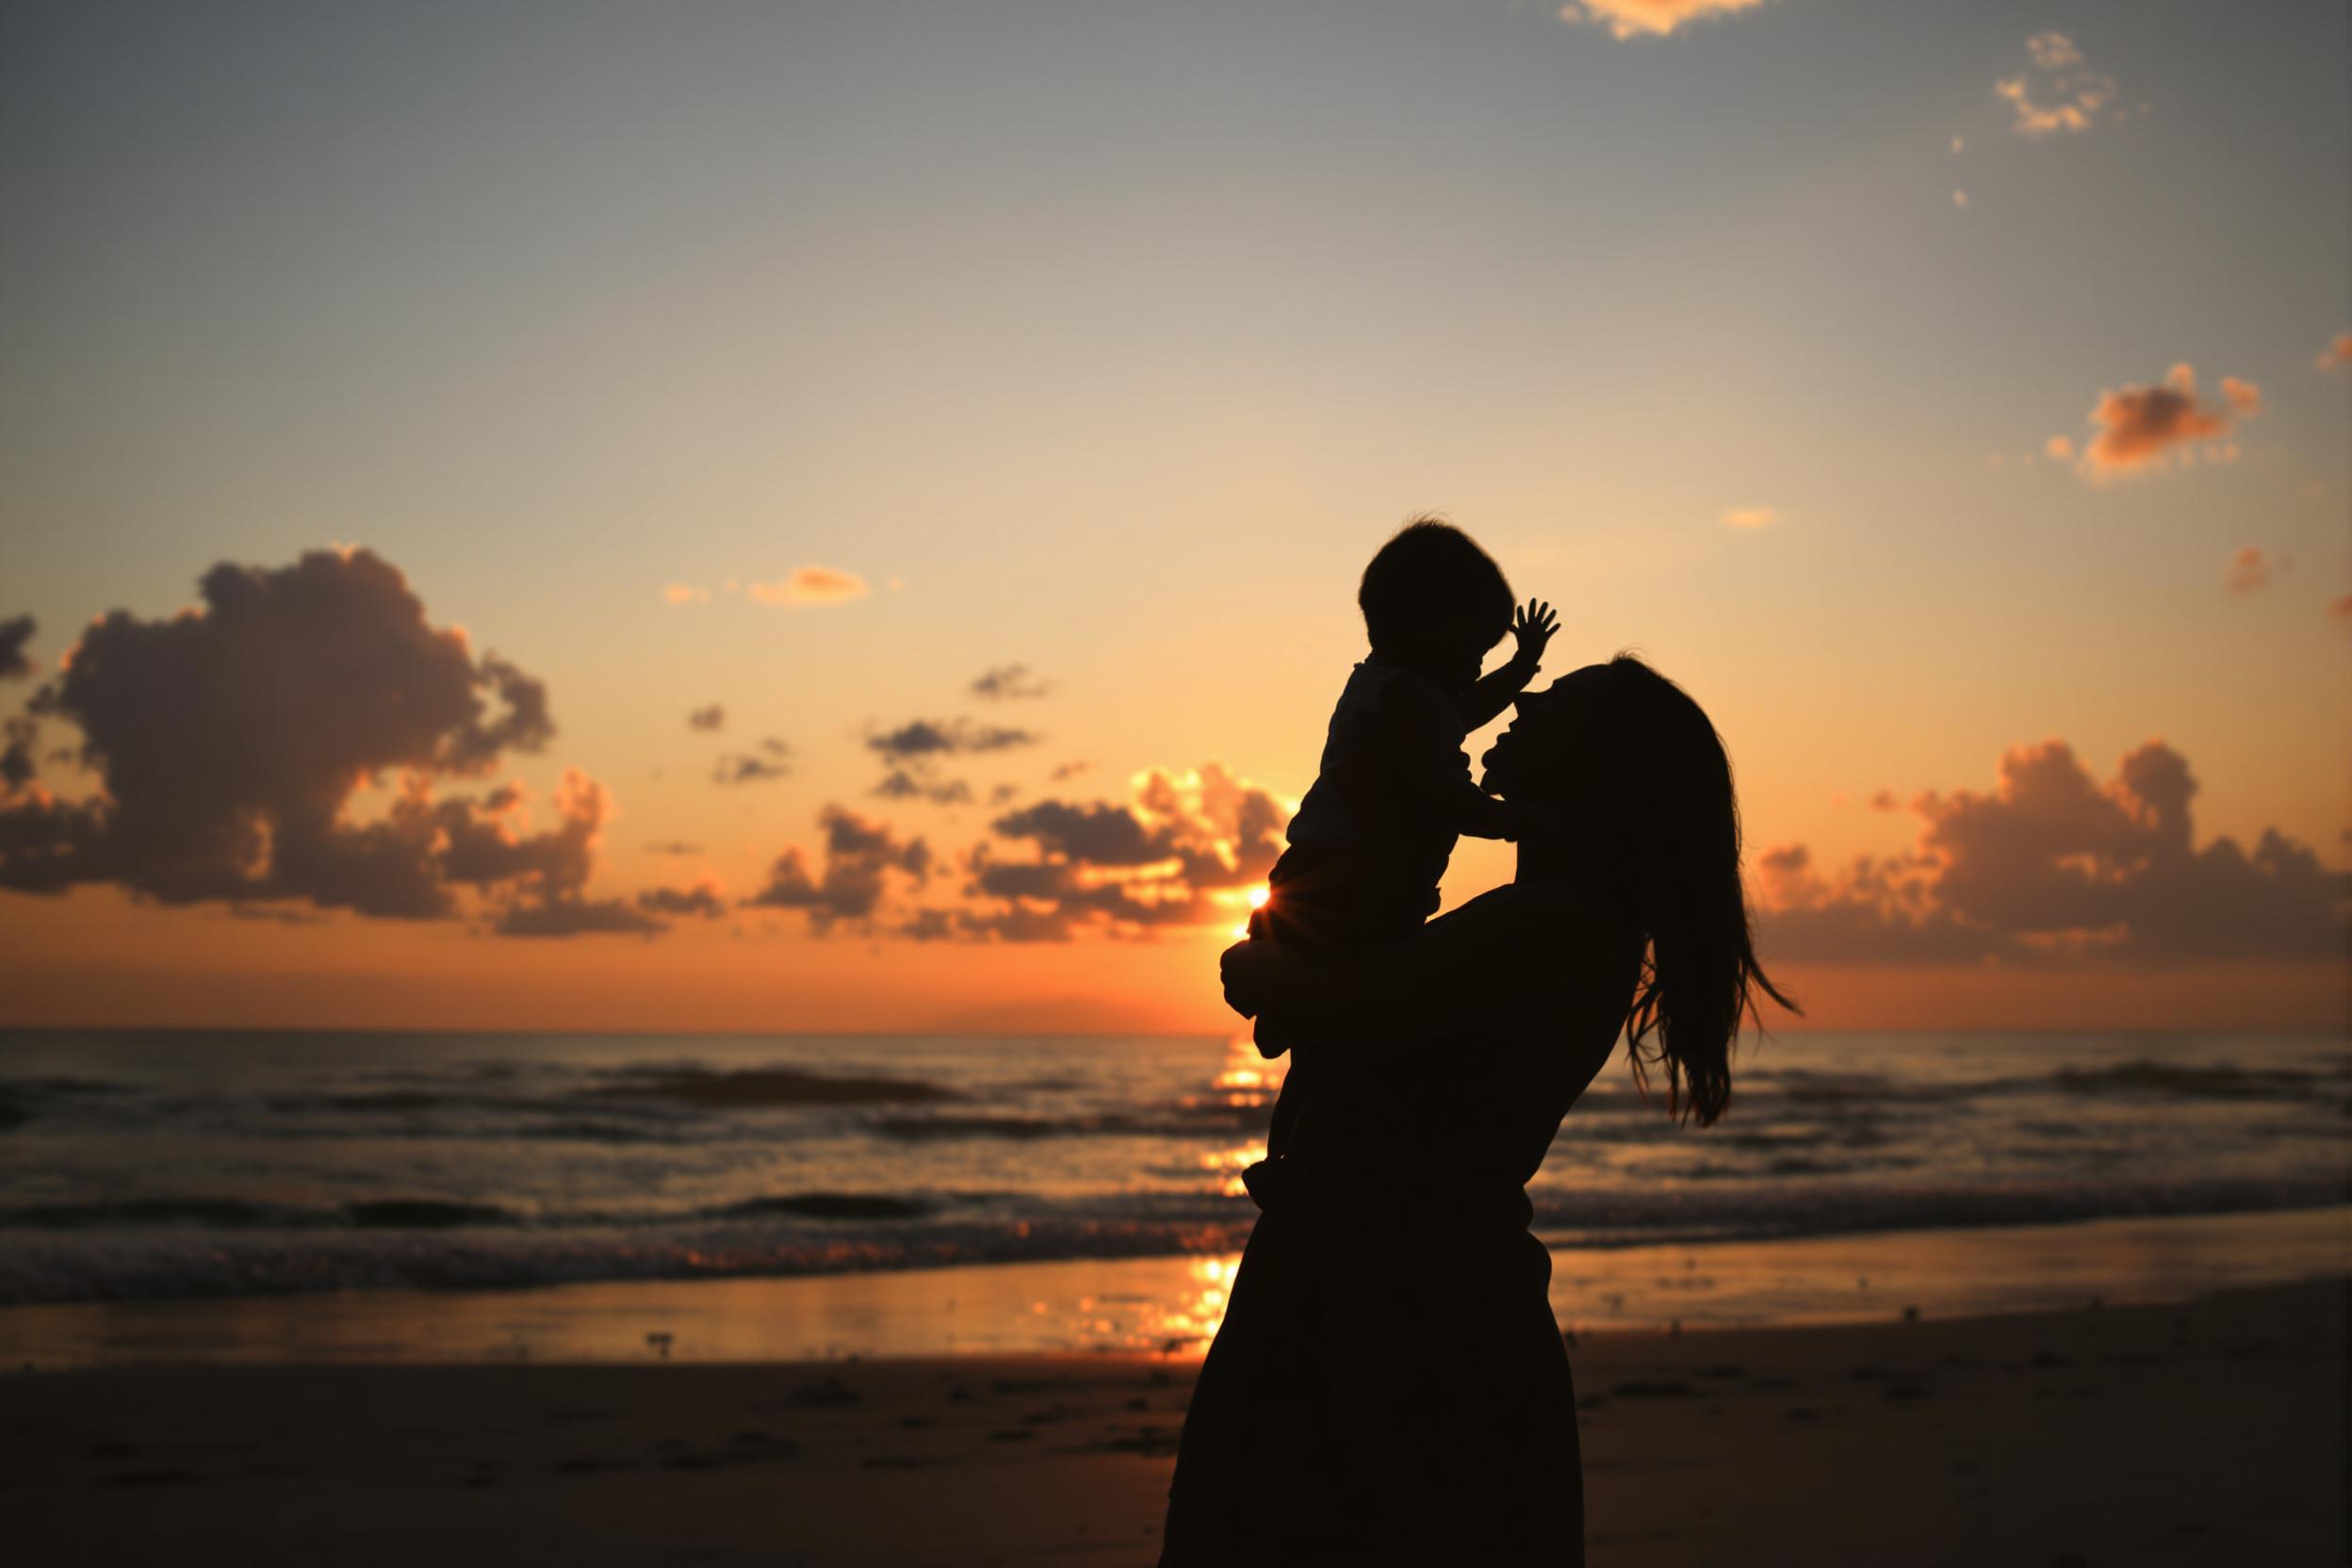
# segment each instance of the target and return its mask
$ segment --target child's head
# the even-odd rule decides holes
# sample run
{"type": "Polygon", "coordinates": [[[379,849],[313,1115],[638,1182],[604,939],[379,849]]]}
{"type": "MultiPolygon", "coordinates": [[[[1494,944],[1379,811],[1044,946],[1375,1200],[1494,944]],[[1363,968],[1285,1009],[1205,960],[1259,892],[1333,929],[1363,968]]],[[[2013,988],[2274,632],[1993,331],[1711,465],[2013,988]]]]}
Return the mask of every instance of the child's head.
{"type": "Polygon", "coordinates": [[[1380,548],[1364,570],[1358,598],[1373,652],[1385,660],[1425,675],[1448,687],[1465,686],[1477,678],[1483,657],[1508,631],[1514,604],[1511,589],[1497,565],[1464,532],[1426,514],[1410,522],[1380,548]]]}

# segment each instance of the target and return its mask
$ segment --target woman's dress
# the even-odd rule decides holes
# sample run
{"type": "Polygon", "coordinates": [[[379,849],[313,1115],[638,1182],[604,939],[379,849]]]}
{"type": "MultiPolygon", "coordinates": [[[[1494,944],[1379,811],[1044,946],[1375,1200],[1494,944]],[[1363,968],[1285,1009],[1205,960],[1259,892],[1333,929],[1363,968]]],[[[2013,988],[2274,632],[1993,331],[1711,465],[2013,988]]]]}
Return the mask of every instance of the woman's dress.
{"type": "MultiPolygon", "coordinates": [[[[1633,977],[1630,954],[1601,960],[1625,985],[1561,985],[1559,966],[1524,963],[1525,943],[1494,943],[1495,962],[1434,982],[1460,993],[1455,1032],[1408,1053],[1351,1054],[1346,1044],[1325,1045],[1315,1061],[1315,1097],[1285,1156],[1251,1173],[1262,1212],[1231,1290],[1226,1316],[1195,1386],[1171,1489],[1162,1564],[1395,1561],[1581,1564],[1582,1496],[1573,1384],[1564,1345],[1548,1305],[1549,1253],[1531,1234],[1526,1191],[1568,1108],[1608,1056],[1633,977]],[[1578,994],[1619,997],[1604,1025],[1597,1010],[1578,994]]],[[[1442,919],[1522,930],[1546,914],[1520,887],[1501,889],[1442,919]]]]}

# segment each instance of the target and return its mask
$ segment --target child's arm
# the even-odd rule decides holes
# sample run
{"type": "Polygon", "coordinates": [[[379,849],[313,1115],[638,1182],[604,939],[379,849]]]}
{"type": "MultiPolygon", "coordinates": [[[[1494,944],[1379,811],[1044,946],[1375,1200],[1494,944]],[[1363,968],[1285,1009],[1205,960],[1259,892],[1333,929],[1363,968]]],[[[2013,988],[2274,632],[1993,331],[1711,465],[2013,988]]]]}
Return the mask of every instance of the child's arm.
{"type": "Polygon", "coordinates": [[[1416,679],[1396,679],[1385,687],[1380,699],[1399,777],[1438,821],[1461,835],[1503,841],[1515,838],[1516,815],[1501,800],[1486,795],[1472,780],[1469,761],[1462,750],[1455,708],[1435,686],[1416,679]]]}
{"type": "Polygon", "coordinates": [[[1557,629],[1557,616],[1549,605],[1532,599],[1515,613],[1511,629],[1518,644],[1515,652],[1506,663],[1474,682],[1457,702],[1465,736],[1492,722],[1530,681],[1538,671],[1544,648],[1557,629]]]}

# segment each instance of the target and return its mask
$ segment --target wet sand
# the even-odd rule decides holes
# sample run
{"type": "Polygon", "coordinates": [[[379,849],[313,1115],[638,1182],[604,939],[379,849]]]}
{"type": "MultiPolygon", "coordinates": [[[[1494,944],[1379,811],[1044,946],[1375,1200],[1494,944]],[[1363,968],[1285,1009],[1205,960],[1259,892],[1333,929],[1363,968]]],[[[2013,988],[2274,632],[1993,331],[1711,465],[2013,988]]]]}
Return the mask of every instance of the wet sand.
{"type": "MultiPolygon", "coordinates": [[[[1029,1357],[808,1364],[106,1367],[0,1377],[0,1506],[11,1562],[473,1563],[1149,1563],[1194,1363],[1125,1356],[1029,1357]]],[[[2211,1296],[2192,1303],[1868,1326],[1585,1336],[1574,1350],[1586,1453],[1591,1561],[1627,1568],[1731,1561],[1931,1564],[2320,1563],[2343,1560],[2344,1532],[2346,1281],[2211,1296]]]]}

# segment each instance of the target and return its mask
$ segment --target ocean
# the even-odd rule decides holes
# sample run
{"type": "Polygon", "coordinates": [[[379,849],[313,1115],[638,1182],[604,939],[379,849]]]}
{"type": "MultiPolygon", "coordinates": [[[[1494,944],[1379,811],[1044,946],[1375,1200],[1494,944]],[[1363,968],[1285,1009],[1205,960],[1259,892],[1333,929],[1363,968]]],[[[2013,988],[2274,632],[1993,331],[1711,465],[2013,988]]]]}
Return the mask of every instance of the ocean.
{"type": "MultiPolygon", "coordinates": [[[[0,1304],[224,1299],[329,1291],[494,1290],[570,1282],[838,1276],[970,1264],[1231,1255],[1254,1217],[1239,1175],[1258,1156],[1282,1066],[1227,1038],[79,1031],[0,1032],[0,1304]]],[[[2352,1202],[2352,1050],[2336,1035],[1777,1033],[1736,1060],[1733,1110],[1717,1128],[1679,1127],[1636,1094],[1621,1052],[1569,1117],[1531,1190],[1537,1230],[1560,1257],[1625,1249],[2322,1209],[2352,1202]]]]}

